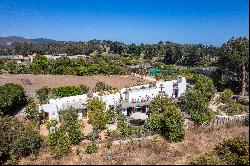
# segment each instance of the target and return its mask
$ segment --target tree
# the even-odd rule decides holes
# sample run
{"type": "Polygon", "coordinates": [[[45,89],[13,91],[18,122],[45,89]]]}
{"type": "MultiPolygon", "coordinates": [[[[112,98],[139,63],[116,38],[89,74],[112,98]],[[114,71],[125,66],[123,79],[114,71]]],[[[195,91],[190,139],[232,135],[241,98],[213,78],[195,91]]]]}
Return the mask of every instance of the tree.
{"type": "Polygon", "coordinates": [[[189,91],[191,92],[187,92],[184,96],[182,96],[179,98],[180,102],[180,106],[181,110],[191,115],[192,120],[194,120],[197,124],[201,124],[212,119],[213,118],[213,114],[211,110],[208,107],[208,102],[207,102],[205,97],[199,92],[195,91],[189,91]]]}
{"type": "Polygon", "coordinates": [[[59,116],[60,114],[61,129],[67,133],[69,137],[69,140],[71,144],[76,144],[80,143],[81,139],[82,139],[82,135],[80,125],[78,122],[77,117],[78,119],[77,110],[73,108],[71,108],[64,110],[60,111],[59,116]]]}
{"type": "Polygon", "coordinates": [[[12,74],[17,73],[17,71],[18,65],[16,61],[10,60],[11,61],[7,61],[5,65],[5,69],[8,73],[12,74]]]}
{"type": "Polygon", "coordinates": [[[27,156],[31,154],[36,154],[39,150],[41,146],[42,142],[42,138],[38,131],[28,124],[24,124],[20,122],[15,118],[7,116],[3,117],[0,117],[0,163],[1,165],[7,161],[8,160],[13,164],[18,159],[23,156],[27,156]]]}
{"type": "Polygon", "coordinates": [[[40,102],[40,104],[45,104],[47,99],[48,99],[49,95],[51,91],[51,89],[46,86],[44,87],[43,87],[37,90],[36,93],[38,98],[40,102]]]}
{"type": "Polygon", "coordinates": [[[193,80],[194,80],[195,88],[197,91],[198,92],[205,97],[206,101],[210,101],[210,100],[214,95],[216,93],[216,89],[213,83],[213,80],[208,77],[207,76],[198,74],[199,75],[194,75],[193,80]]]}
{"type": "Polygon", "coordinates": [[[106,114],[104,111],[105,107],[105,103],[98,98],[96,96],[88,101],[87,107],[89,120],[93,126],[93,128],[97,129],[101,129],[101,130],[105,128],[107,123],[107,119],[106,114]]]}
{"type": "Polygon", "coordinates": [[[248,86],[249,88],[249,83],[248,79],[249,75],[249,41],[248,39],[244,37],[239,37],[241,38],[234,38],[230,39],[227,43],[225,43],[221,46],[219,59],[218,64],[219,70],[221,73],[221,77],[223,78],[227,77],[225,78],[230,81],[235,80],[237,81],[240,86],[241,84],[241,93],[242,95],[246,95],[247,89],[248,86]]]}
{"type": "Polygon", "coordinates": [[[46,74],[48,70],[48,59],[43,55],[37,54],[39,55],[34,56],[36,57],[34,58],[31,66],[33,70],[34,74],[46,74]]]}
{"type": "Polygon", "coordinates": [[[185,133],[184,124],[184,120],[182,117],[181,113],[178,108],[176,104],[172,103],[167,97],[160,95],[158,95],[158,96],[154,98],[150,105],[149,110],[150,114],[148,122],[150,128],[155,131],[159,132],[166,138],[171,141],[181,141],[184,139],[185,133]]]}

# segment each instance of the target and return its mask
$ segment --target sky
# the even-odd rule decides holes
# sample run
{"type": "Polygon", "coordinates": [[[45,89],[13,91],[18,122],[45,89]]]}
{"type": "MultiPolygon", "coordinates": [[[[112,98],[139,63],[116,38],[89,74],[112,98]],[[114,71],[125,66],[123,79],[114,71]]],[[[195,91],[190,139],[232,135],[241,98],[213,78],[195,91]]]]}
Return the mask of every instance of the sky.
{"type": "Polygon", "coordinates": [[[224,42],[228,41],[231,37],[249,36],[249,0],[0,0],[0,37],[11,36],[21,36],[27,38],[48,38],[57,40],[76,41],[85,41],[93,39],[119,41],[127,43],[134,43],[138,44],[143,43],[156,43],[160,41],[170,41],[180,43],[191,43],[195,44],[199,43],[209,45],[220,45],[224,42]]]}

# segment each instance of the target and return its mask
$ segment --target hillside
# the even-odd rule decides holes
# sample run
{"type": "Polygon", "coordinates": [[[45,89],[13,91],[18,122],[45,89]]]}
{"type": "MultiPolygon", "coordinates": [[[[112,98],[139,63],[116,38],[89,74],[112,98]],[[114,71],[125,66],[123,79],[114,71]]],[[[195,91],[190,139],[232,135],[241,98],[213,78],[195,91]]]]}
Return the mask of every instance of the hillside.
{"type": "Polygon", "coordinates": [[[249,127],[245,126],[237,125],[229,125],[225,126],[210,128],[199,128],[192,130],[187,130],[185,141],[176,143],[171,143],[163,139],[159,142],[155,142],[151,140],[137,141],[125,144],[117,145],[113,145],[110,149],[103,147],[99,148],[98,153],[92,154],[85,154],[84,151],[87,145],[83,143],[74,147],[69,154],[59,159],[53,159],[49,151],[45,149],[42,150],[37,157],[36,160],[32,160],[31,157],[24,158],[20,160],[19,164],[24,165],[28,164],[35,165],[39,164],[48,165],[59,165],[63,164],[70,165],[76,164],[77,165],[101,165],[105,164],[110,165],[125,165],[129,164],[142,165],[183,165],[187,165],[197,157],[209,151],[215,147],[215,145],[222,141],[225,138],[229,138],[237,136],[242,136],[249,139],[249,127]],[[83,153],[80,155],[76,155],[75,149],[79,148],[83,153]]]}
{"type": "Polygon", "coordinates": [[[50,39],[44,38],[43,38],[27,39],[27,38],[16,36],[10,36],[6,37],[0,37],[0,47],[12,46],[10,45],[15,42],[20,43],[25,43],[40,44],[55,43],[59,43],[64,41],[58,41],[50,39]]]}

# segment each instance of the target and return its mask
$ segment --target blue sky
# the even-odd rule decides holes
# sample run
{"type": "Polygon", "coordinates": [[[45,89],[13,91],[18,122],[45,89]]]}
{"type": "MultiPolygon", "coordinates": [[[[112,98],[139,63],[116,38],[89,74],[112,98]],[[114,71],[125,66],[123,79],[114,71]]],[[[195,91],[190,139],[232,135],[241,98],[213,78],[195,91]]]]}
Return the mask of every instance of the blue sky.
{"type": "Polygon", "coordinates": [[[22,36],[28,38],[36,38],[41,37],[59,40],[73,40],[77,41],[82,40],[98,39],[115,40],[127,43],[155,43],[159,41],[171,41],[181,43],[197,43],[219,45],[226,41],[232,37],[249,36],[249,0],[0,0],[0,36],[22,36]]]}

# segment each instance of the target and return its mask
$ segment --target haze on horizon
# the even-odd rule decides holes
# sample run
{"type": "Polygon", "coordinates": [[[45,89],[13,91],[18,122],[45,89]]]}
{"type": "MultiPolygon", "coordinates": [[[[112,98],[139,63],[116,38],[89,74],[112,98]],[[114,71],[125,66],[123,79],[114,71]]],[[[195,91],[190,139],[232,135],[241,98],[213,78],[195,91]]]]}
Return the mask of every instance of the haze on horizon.
{"type": "Polygon", "coordinates": [[[199,43],[209,45],[220,45],[228,40],[232,37],[249,37],[249,0],[239,0],[235,1],[231,0],[191,0],[187,1],[181,0],[172,1],[168,0],[105,0],[44,0],[40,1],[34,0],[0,0],[0,22],[1,20],[0,36],[21,36],[27,38],[48,38],[57,40],[76,41],[84,41],[94,39],[119,41],[127,43],[156,43],[159,41],[170,41],[180,43],[199,43]]]}

